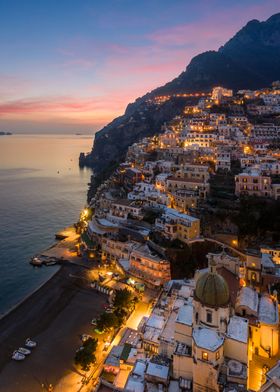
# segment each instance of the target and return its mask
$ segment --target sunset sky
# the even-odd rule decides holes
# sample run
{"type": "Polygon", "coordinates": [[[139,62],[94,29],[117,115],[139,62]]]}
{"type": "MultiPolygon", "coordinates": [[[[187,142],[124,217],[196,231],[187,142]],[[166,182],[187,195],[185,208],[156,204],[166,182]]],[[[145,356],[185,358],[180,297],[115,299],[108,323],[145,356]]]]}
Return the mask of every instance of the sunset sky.
{"type": "Polygon", "coordinates": [[[17,132],[83,132],[92,133],[123,112],[127,104],[150,90],[167,82],[183,71],[192,57],[206,50],[217,49],[245,24],[252,19],[264,20],[280,10],[280,0],[210,0],[70,0],[25,0],[2,0],[0,4],[0,48],[1,52],[0,71],[0,130],[7,130],[17,132]]]}

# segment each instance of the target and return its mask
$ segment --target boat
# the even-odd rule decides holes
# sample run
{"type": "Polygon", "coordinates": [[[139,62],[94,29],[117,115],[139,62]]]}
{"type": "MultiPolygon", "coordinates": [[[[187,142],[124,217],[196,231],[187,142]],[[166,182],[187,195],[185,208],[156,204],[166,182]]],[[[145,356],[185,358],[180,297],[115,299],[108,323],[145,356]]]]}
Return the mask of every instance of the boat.
{"type": "Polygon", "coordinates": [[[47,266],[51,266],[57,264],[57,262],[53,260],[49,260],[51,261],[46,261],[45,264],[47,266]]]}
{"type": "Polygon", "coordinates": [[[16,350],[15,350],[12,355],[12,359],[17,361],[21,361],[25,359],[25,355],[20,353],[16,350]]]}
{"type": "Polygon", "coordinates": [[[35,256],[36,257],[32,257],[30,263],[31,264],[35,266],[42,266],[43,262],[40,258],[35,256]]]}
{"type": "Polygon", "coordinates": [[[20,347],[17,351],[21,354],[26,356],[27,355],[31,354],[31,351],[29,349],[22,347],[20,347]]]}
{"type": "Polygon", "coordinates": [[[37,346],[37,344],[34,340],[33,342],[30,338],[27,338],[25,342],[25,346],[29,348],[33,348],[37,346]]]}

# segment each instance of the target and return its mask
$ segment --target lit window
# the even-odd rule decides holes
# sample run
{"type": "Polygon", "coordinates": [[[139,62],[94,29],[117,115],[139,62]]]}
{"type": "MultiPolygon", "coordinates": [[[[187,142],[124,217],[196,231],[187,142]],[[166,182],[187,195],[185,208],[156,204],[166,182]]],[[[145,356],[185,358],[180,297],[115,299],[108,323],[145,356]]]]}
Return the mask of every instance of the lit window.
{"type": "Polygon", "coordinates": [[[206,352],[202,352],[202,359],[206,361],[208,361],[208,353],[206,352]]]}

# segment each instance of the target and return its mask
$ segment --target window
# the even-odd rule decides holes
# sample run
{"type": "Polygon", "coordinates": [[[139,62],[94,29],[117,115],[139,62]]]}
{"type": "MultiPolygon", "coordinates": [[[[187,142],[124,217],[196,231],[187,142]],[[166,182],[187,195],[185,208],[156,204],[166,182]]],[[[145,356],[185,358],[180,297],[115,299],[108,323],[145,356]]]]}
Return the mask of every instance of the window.
{"type": "Polygon", "coordinates": [[[220,355],[219,351],[217,352],[216,353],[216,360],[219,360],[220,359],[220,355]]]}
{"type": "Polygon", "coordinates": [[[207,323],[212,323],[212,312],[208,310],[207,309],[206,315],[206,319],[207,323]]]}
{"type": "Polygon", "coordinates": [[[202,354],[202,359],[206,361],[208,361],[208,353],[203,351],[202,354]]]}

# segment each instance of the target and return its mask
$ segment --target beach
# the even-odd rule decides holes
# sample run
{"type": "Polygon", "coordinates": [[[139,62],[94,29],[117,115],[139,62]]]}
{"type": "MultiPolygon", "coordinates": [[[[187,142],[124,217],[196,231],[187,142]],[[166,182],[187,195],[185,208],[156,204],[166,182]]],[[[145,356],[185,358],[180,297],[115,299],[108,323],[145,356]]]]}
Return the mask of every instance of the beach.
{"type": "MultiPolygon", "coordinates": [[[[85,271],[84,267],[66,262],[54,276],[23,302],[0,320],[0,392],[32,392],[45,390],[43,385],[50,384],[56,385],[64,377],[71,373],[76,373],[75,384],[81,380],[82,375],[77,373],[73,365],[75,351],[81,344],[79,334],[92,332],[90,321],[100,313],[107,299],[105,295],[98,294],[91,289],[85,278],[85,271]],[[23,362],[11,361],[11,353],[19,347],[24,345],[25,340],[29,337],[33,339],[39,344],[23,362]]],[[[62,386],[62,390],[67,390],[62,386]]]]}

